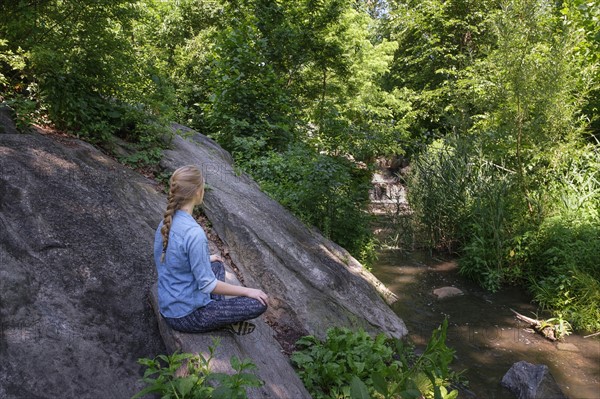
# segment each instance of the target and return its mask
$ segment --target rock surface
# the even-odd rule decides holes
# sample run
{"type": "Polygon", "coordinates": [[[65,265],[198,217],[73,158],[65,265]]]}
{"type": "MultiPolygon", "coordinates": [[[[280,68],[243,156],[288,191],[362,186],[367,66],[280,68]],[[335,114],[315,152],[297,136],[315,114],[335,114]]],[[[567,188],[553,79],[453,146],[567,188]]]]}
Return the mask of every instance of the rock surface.
{"type": "Polygon", "coordinates": [[[440,300],[454,297],[464,295],[463,291],[455,287],[442,287],[433,290],[433,294],[440,300]]]}
{"type": "Polygon", "coordinates": [[[15,134],[19,133],[13,121],[13,114],[11,109],[7,107],[0,106],[0,134],[15,134]]]}
{"type": "Polygon", "coordinates": [[[575,345],[571,343],[565,343],[559,342],[557,345],[557,349],[561,351],[575,352],[579,352],[580,351],[578,347],[575,345]]]}
{"type": "Polygon", "coordinates": [[[150,249],[154,230],[160,218],[165,197],[157,193],[152,182],[120,165],[91,146],[79,140],[56,136],[44,136],[35,131],[30,134],[17,134],[12,126],[3,126],[0,140],[0,398],[129,398],[140,389],[141,367],[136,363],[139,357],[152,357],[165,351],[148,298],[148,291],[155,278],[150,249]]]}
{"type": "MultiPolygon", "coordinates": [[[[0,360],[0,398],[128,398],[141,389],[142,367],[136,363],[139,357],[153,357],[168,350],[205,351],[212,334],[179,334],[168,330],[155,316],[147,298],[156,279],[151,250],[155,230],[167,202],[164,195],[156,191],[154,183],[119,164],[90,145],[72,138],[45,134],[40,130],[18,135],[6,114],[1,115],[0,139],[0,360]],[[164,344],[158,328],[163,329],[164,344]]],[[[394,296],[343,249],[311,230],[262,193],[251,179],[234,171],[228,154],[205,136],[195,135],[196,144],[175,136],[173,151],[167,151],[163,165],[171,170],[188,162],[202,166],[208,181],[205,212],[226,246],[226,254],[233,260],[245,285],[263,288],[271,297],[269,310],[251,338],[224,336],[212,368],[226,371],[230,354],[252,358],[267,385],[250,393],[252,397],[307,397],[284,354],[297,338],[308,333],[323,336],[327,328],[334,325],[360,327],[402,338],[407,332],[404,324],[381,299],[393,302],[394,296]]]]}
{"type": "Polygon", "coordinates": [[[197,164],[203,171],[210,189],[205,193],[204,210],[214,229],[228,248],[228,254],[239,269],[245,285],[263,289],[270,297],[269,308],[265,315],[270,325],[274,327],[283,346],[287,350],[300,336],[311,334],[323,338],[328,328],[333,326],[360,327],[372,332],[384,332],[393,337],[404,337],[407,333],[404,323],[381,298],[392,304],[396,297],[346,251],[317,232],[308,228],[280,205],[263,193],[252,179],[234,169],[230,155],[210,139],[181,125],[174,125],[174,129],[188,137],[175,136],[171,144],[172,150],[166,151],[161,166],[171,171],[186,164],[197,164]]]}
{"type": "Polygon", "coordinates": [[[521,361],[514,364],[502,379],[501,384],[515,395],[519,399],[567,399],[550,373],[546,365],[537,365],[531,364],[525,361],[521,361]]]}

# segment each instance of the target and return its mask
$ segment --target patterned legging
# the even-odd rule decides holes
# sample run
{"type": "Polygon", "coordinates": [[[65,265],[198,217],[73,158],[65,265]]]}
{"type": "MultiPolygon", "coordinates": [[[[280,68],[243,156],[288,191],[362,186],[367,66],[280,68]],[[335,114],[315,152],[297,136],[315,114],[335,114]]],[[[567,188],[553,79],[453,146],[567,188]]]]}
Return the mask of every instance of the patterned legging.
{"type": "MultiPolygon", "coordinates": [[[[237,297],[226,299],[223,295],[211,294],[212,301],[205,306],[197,309],[190,314],[180,318],[169,318],[165,317],[167,324],[172,328],[179,331],[191,333],[198,333],[211,331],[220,329],[230,324],[256,318],[266,311],[267,307],[257,300],[252,298],[244,297],[237,297]]],[[[225,268],[221,262],[212,262],[211,267],[216,278],[221,281],[225,281],[225,268]]]]}

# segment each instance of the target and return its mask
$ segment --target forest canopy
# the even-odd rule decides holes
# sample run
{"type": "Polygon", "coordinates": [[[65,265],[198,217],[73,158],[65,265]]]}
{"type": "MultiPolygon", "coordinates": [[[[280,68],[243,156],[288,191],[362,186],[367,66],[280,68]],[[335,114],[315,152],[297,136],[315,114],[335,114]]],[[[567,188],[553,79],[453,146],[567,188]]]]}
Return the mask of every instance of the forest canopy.
{"type": "Polygon", "coordinates": [[[410,160],[412,173],[406,177],[411,208],[410,223],[398,224],[414,238],[398,245],[427,247],[459,255],[461,271],[492,291],[510,283],[527,286],[539,304],[581,329],[600,330],[600,179],[600,68],[600,4],[596,1],[570,0],[284,0],[17,0],[0,3],[0,102],[12,109],[21,129],[31,124],[49,125],[108,148],[117,137],[130,143],[138,152],[124,161],[146,166],[157,165],[167,124],[175,120],[213,138],[232,153],[238,165],[252,175],[271,196],[366,263],[372,260],[376,244],[370,226],[368,191],[375,162],[380,157],[402,156],[410,160]]]}

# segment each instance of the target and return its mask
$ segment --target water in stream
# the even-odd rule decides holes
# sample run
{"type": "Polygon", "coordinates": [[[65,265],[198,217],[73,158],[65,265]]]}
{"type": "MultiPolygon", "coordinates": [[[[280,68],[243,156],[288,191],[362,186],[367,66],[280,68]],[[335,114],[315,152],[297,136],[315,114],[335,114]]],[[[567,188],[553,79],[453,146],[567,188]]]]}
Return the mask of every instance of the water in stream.
{"type": "Polygon", "coordinates": [[[384,250],[379,255],[379,259],[372,269],[374,275],[400,298],[392,308],[406,323],[410,338],[418,347],[426,344],[433,330],[439,326],[446,316],[449,321],[447,345],[456,351],[456,358],[452,366],[454,370],[466,370],[464,375],[469,382],[469,392],[461,392],[460,398],[515,398],[512,394],[501,387],[500,382],[503,376],[516,361],[524,360],[530,363],[546,365],[565,394],[571,399],[600,399],[600,337],[586,338],[573,334],[565,338],[566,346],[551,342],[540,336],[525,330],[528,326],[516,319],[510,309],[530,317],[535,317],[536,307],[522,290],[512,289],[493,294],[485,291],[459,275],[455,262],[417,253],[406,255],[396,250],[384,250]],[[443,286],[453,286],[462,290],[464,295],[438,301],[431,291],[443,286]]]}

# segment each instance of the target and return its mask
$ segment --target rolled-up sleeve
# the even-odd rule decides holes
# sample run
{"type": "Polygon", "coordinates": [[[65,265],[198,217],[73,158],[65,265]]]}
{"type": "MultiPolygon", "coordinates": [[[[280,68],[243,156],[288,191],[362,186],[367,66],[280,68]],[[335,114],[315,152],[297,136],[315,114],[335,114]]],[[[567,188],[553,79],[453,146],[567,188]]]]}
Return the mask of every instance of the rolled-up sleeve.
{"type": "Polygon", "coordinates": [[[217,280],[211,268],[210,261],[210,256],[207,238],[203,230],[199,228],[187,235],[186,245],[192,272],[195,278],[201,293],[209,294],[214,290],[217,284],[217,280]]]}

